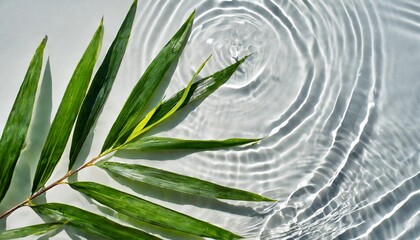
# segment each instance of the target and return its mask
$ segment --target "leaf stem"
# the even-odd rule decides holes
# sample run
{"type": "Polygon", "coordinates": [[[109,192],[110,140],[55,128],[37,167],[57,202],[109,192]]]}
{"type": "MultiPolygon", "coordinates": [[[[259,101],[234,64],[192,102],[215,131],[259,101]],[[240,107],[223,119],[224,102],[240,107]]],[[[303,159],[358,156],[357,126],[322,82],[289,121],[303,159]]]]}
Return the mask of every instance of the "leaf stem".
{"type": "Polygon", "coordinates": [[[16,205],[7,211],[0,215],[0,219],[2,219],[21,207],[28,205],[31,201],[33,199],[39,196],[47,191],[52,188],[60,184],[65,180],[76,173],[87,167],[92,166],[98,160],[102,157],[116,150],[117,149],[110,149],[106,151],[95,157],[91,159],[75,170],[73,171],[69,171],[63,176],[57,180],[46,187],[42,188],[38,191],[33,194],[24,201],[16,205]]]}

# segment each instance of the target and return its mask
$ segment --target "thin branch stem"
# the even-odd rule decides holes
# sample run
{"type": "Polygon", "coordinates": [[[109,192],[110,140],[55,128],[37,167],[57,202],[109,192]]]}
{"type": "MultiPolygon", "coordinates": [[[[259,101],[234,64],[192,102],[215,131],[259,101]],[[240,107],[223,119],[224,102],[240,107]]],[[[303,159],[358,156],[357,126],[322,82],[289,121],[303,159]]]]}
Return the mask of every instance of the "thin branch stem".
{"type": "Polygon", "coordinates": [[[60,184],[65,180],[76,173],[77,173],[83,169],[90,166],[93,166],[94,163],[102,157],[116,150],[112,149],[111,149],[95,157],[88,161],[84,164],[73,171],[69,171],[62,177],[57,180],[46,187],[42,188],[33,194],[28,198],[24,201],[18,204],[10,209],[4,213],[0,215],[0,219],[2,219],[21,207],[28,205],[29,202],[47,191],[52,188],[60,184]]]}

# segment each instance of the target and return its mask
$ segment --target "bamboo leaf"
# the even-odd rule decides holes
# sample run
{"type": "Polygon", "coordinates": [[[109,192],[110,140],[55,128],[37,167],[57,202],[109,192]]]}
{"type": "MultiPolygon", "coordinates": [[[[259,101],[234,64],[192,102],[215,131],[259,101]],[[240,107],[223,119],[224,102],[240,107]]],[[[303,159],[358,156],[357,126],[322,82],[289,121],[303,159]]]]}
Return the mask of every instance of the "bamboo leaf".
{"type": "Polygon", "coordinates": [[[47,216],[55,220],[66,224],[76,228],[81,231],[86,233],[95,235],[103,239],[158,239],[158,238],[136,229],[121,225],[108,219],[105,217],[68,205],[57,203],[50,203],[33,206],[30,207],[39,214],[47,216]]]}
{"type": "MultiPolygon", "coordinates": [[[[240,65],[246,60],[248,56],[244,57],[235,63],[229,66],[224,69],[204,78],[193,83],[186,98],[185,102],[177,109],[179,110],[190,103],[208,96],[216,90],[228,80],[235,72],[240,65]]],[[[183,95],[186,89],[183,89],[175,94],[169,99],[162,104],[157,110],[146,126],[153,124],[160,119],[178,103],[180,99],[183,95]]]]}
{"type": "Polygon", "coordinates": [[[7,239],[12,239],[21,238],[34,235],[40,235],[57,229],[63,225],[63,223],[55,222],[53,223],[48,223],[29,226],[20,228],[2,231],[0,231],[0,240],[2,239],[6,240],[7,239]]]}
{"type": "Polygon", "coordinates": [[[47,41],[47,37],[45,37],[37,48],[33,57],[30,63],[23,82],[20,89],[6,123],[0,141],[0,163],[2,167],[0,169],[0,202],[2,201],[9,187],[12,177],[12,175],[24,144],[28,130],[31,121],[33,108],[42,66],[44,49],[47,41]]]}
{"type": "Polygon", "coordinates": [[[75,126],[70,153],[70,159],[69,170],[71,169],[93,125],[96,121],[107,99],[112,87],[125,53],[136,12],[137,0],[135,0],[125,18],[118,32],[94,78],[87,94],[84,100],[75,126]]]}
{"type": "Polygon", "coordinates": [[[103,27],[102,20],[86,50],[78,64],[68,85],[50,129],[45,142],[35,174],[33,185],[32,192],[39,190],[46,182],[51,175],[63,152],[69,137],[87,89],[95,63],[99,54],[103,37],[103,27]]]}
{"type": "Polygon", "coordinates": [[[241,190],[218,185],[210,182],[187,176],[174,173],[146,166],[112,162],[107,162],[103,161],[96,164],[99,167],[107,171],[134,181],[145,183],[150,185],[162,188],[189,194],[206,197],[232,200],[251,201],[276,201],[257,194],[241,190]]]}
{"type": "Polygon", "coordinates": [[[165,228],[172,229],[198,236],[207,237],[218,239],[236,239],[241,237],[221,228],[200,220],[188,216],[174,211],[137,197],[117,190],[109,187],[91,182],[78,182],[68,184],[78,191],[83,193],[101,203],[121,213],[145,222],[165,228]]]}
{"type": "Polygon", "coordinates": [[[146,132],[161,122],[168,118],[176,112],[184,102],[187,96],[193,82],[198,75],[209,60],[211,56],[209,56],[200,66],[199,68],[195,73],[187,86],[183,94],[179,100],[177,104],[160,119],[154,123],[145,127],[147,123],[161,104],[159,102],[158,106],[151,110],[151,112],[147,114],[145,118],[139,123],[131,134],[126,141],[126,143],[131,141],[133,139],[146,132]]]}
{"type": "Polygon", "coordinates": [[[157,109],[158,108],[159,108],[162,103],[161,101],[159,104],[150,111],[149,112],[134,129],[133,131],[126,141],[126,142],[130,142],[130,141],[138,136],[143,133],[143,130],[147,123],[151,118],[154,114],[157,109]]]}
{"type": "Polygon", "coordinates": [[[129,143],[120,147],[119,150],[132,150],[143,151],[176,150],[186,150],[190,149],[199,150],[207,150],[214,149],[223,148],[242,145],[256,142],[262,139],[252,139],[234,138],[222,140],[190,140],[173,138],[153,136],[149,136],[142,138],[133,140],[129,143]]]}
{"type": "Polygon", "coordinates": [[[132,91],[110,131],[102,148],[102,153],[116,145],[120,145],[125,142],[135,127],[140,121],[139,117],[143,112],[145,107],[156,88],[172,64],[180,54],[184,45],[188,39],[188,36],[192,26],[195,12],[193,12],[179,30],[163,48],[145,71],[132,91]]]}

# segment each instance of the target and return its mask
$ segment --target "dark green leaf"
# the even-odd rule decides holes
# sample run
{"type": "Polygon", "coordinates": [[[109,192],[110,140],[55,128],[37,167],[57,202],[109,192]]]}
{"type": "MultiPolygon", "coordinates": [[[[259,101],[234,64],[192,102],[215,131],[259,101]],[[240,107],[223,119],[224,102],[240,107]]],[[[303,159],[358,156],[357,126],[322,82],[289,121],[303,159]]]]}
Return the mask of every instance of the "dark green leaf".
{"type": "Polygon", "coordinates": [[[222,140],[189,140],[163,137],[153,136],[148,137],[140,138],[135,139],[129,143],[119,148],[119,150],[127,150],[148,151],[171,150],[186,150],[190,149],[201,150],[207,150],[214,149],[223,148],[253,143],[262,139],[250,139],[234,138],[222,140]]]}
{"type": "Polygon", "coordinates": [[[45,223],[47,224],[42,224],[29,226],[20,228],[2,231],[0,231],[0,239],[12,239],[21,238],[34,235],[40,235],[57,229],[63,225],[63,223],[45,223]]]}
{"type": "Polygon", "coordinates": [[[69,171],[71,169],[93,125],[96,121],[106,101],[111,90],[127,46],[136,12],[137,0],[135,0],[126,16],[124,21],[121,26],[102,63],[92,81],[92,83],[84,100],[75,126],[70,153],[69,171]]]}
{"type": "Polygon", "coordinates": [[[102,148],[102,153],[116,145],[123,144],[135,127],[140,121],[140,116],[143,112],[146,105],[149,101],[153,93],[173,63],[181,53],[182,49],[186,42],[193,23],[194,13],[196,12],[193,12],[179,30],[163,48],[145,71],[132,91],[120,113],[113,125],[108,135],[102,148]]]}
{"type": "Polygon", "coordinates": [[[1,166],[0,171],[0,202],[1,202],[9,187],[12,177],[13,172],[24,144],[31,119],[35,99],[42,66],[44,49],[47,41],[47,37],[45,37],[37,48],[26,73],[25,77],[8,118],[0,140],[0,162],[1,166]]]}
{"type": "Polygon", "coordinates": [[[100,162],[96,165],[105,170],[132,180],[167,189],[184,193],[206,197],[223,199],[249,201],[275,201],[254,193],[232,188],[222,186],[195,178],[177,174],[162,170],[145,166],[111,162],[100,162]]]}
{"type": "Polygon", "coordinates": [[[158,238],[136,229],[121,225],[102,216],[68,205],[57,203],[49,203],[30,207],[39,214],[47,216],[55,220],[74,227],[83,232],[95,235],[103,239],[158,239],[158,238]]]}
{"type": "Polygon", "coordinates": [[[85,194],[103,204],[123,214],[151,224],[192,234],[197,236],[208,237],[218,239],[236,239],[241,237],[221,228],[200,220],[188,216],[174,211],[137,197],[117,190],[109,187],[91,182],[78,182],[76,183],[69,183],[71,187],[85,194]]]}
{"type": "Polygon", "coordinates": [[[63,152],[69,137],[81,105],[89,84],[93,69],[100,51],[103,37],[103,27],[102,20],[86,50],[78,64],[68,85],[61,102],[46,139],[35,174],[33,185],[32,192],[39,190],[46,182],[51,175],[63,152]]]}
{"type": "MultiPolygon", "coordinates": [[[[227,81],[234,73],[236,71],[240,64],[244,62],[248,56],[246,56],[235,63],[229,66],[222,70],[217,72],[194,83],[193,83],[185,101],[178,110],[182,109],[185,106],[190,103],[199,99],[204,98],[211,94],[227,81]]],[[[184,93],[185,89],[183,89],[175,94],[169,99],[162,104],[157,110],[146,126],[153,124],[160,119],[177,104],[184,93]]]]}

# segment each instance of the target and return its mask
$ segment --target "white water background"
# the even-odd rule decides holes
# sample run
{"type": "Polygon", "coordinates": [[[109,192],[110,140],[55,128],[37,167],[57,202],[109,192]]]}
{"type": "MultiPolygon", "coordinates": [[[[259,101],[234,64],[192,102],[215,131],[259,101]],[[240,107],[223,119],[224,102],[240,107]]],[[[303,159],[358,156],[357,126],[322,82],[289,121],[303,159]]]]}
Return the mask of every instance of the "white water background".
{"type": "MultiPolygon", "coordinates": [[[[167,192],[144,186],[138,187],[116,180],[93,166],[77,175],[78,180],[94,180],[137,195],[220,226],[252,239],[419,239],[420,233],[420,2],[415,0],[317,1],[232,1],[212,0],[200,1],[140,1],[129,45],[109,99],[78,161],[97,155],[110,128],[131,90],[147,66],[193,10],[197,11],[192,33],[165,93],[168,97],[185,86],[202,61],[209,55],[214,55],[200,76],[204,77],[229,65],[245,55],[253,53],[228,82],[199,105],[185,109],[154,132],[163,136],[196,139],[220,139],[234,137],[267,137],[257,144],[249,147],[195,153],[183,152],[160,154],[118,154],[113,160],[144,164],[258,193],[279,200],[276,204],[217,201],[167,192]]],[[[39,100],[28,144],[13,180],[12,189],[0,207],[2,211],[27,197],[42,142],[72,73],[100,20],[104,16],[105,35],[99,62],[103,59],[132,1],[52,1],[2,0],[0,4],[0,130],[4,125],[35,48],[46,34],[49,38],[45,54],[43,83],[40,87],[39,100]]],[[[47,201],[73,204],[94,212],[115,214],[62,185],[46,193],[47,201]]],[[[41,218],[27,208],[22,208],[0,222],[2,228],[14,228],[42,222],[41,218]]],[[[51,179],[59,178],[67,170],[68,156],[67,150],[51,179]]],[[[68,229],[55,234],[51,239],[84,238],[78,233],[68,229]]],[[[184,239],[185,235],[167,234],[157,231],[160,236],[171,239],[184,239]]],[[[143,226],[137,222],[131,222],[136,226],[143,226]]]]}

